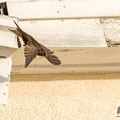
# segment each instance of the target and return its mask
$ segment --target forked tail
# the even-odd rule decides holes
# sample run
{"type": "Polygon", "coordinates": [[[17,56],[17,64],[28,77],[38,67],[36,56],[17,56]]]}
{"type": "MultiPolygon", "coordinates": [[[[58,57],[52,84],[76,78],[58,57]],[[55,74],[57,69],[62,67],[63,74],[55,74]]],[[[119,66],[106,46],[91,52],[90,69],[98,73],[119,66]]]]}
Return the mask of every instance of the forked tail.
{"type": "Polygon", "coordinates": [[[23,30],[22,32],[22,30],[17,23],[13,20],[13,21],[17,27],[16,30],[8,29],[15,34],[20,37],[22,37],[23,30]]]}

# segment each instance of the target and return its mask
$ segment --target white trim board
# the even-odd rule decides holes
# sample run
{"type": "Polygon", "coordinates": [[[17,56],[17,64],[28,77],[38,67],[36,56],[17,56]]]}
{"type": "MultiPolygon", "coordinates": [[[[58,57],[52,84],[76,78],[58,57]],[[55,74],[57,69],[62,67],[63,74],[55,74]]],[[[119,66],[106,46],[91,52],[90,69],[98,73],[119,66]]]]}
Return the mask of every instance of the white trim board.
{"type": "Polygon", "coordinates": [[[12,60],[11,56],[7,58],[0,58],[0,68],[1,66],[0,73],[0,104],[2,104],[6,105],[7,103],[8,94],[8,90],[10,79],[10,75],[12,64],[12,60]]]}
{"type": "Polygon", "coordinates": [[[16,27],[16,26],[13,21],[13,20],[17,22],[18,22],[18,18],[16,17],[11,17],[4,15],[0,15],[0,27],[9,28],[15,29],[16,27]]]}
{"type": "Polygon", "coordinates": [[[11,54],[18,48],[16,35],[9,31],[8,28],[12,28],[12,29],[14,28],[15,30],[16,27],[13,21],[13,18],[16,22],[17,20],[17,18],[10,17],[6,16],[0,16],[0,104],[5,104],[3,105],[7,104],[8,93],[8,89],[10,80],[10,74],[12,65],[12,61],[11,54]]]}
{"type": "Polygon", "coordinates": [[[8,1],[7,4],[8,12],[10,16],[14,16],[19,17],[20,20],[33,19],[58,19],[62,18],[71,19],[76,18],[74,19],[81,18],[88,18],[105,17],[120,17],[120,9],[119,2],[118,0],[114,1],[115,0],[106,1],[100,0],[102,1],[95,0],[97,1],[91,0],[74,0],[76,1],[70,0],[59,0],[61,1],[55,0],[39,0],[41,1],[31,2],[14,2],[8,1]]]}
{"type": "Polygon", "coordinates": [[[48,47],[107,47],[105,39],[103,33],[100,23],[98,19],[88,19],[90,20],[84,19],[86,20],[63,20],[65,21],[57,20],[37,21],[20,21],[20,27],[25,31],[30,34],[39,42],[44,45],[48,47]]]}
{"type": "Polygon", "coordinates": [[[15,47],[15,49],[18,48],[17,44],[17,40],[16,35],[11,32],[8,30],[1,27],[0,28],[0,46],[9,47],[14,49],[15,47]]]}
{"type": "Polygon", "coordinates": [[[12,29],[14,28],[15,30],[16,27],[13,21],[13,20],[17,21],[17,18],[5,16],[0,16],[0,56],[7,57],[11,55],[18,47],[17,43],[17,39],[16,35],[12,33],[12,32],[8,30],[8,28],[12,28],[12,29]]]}

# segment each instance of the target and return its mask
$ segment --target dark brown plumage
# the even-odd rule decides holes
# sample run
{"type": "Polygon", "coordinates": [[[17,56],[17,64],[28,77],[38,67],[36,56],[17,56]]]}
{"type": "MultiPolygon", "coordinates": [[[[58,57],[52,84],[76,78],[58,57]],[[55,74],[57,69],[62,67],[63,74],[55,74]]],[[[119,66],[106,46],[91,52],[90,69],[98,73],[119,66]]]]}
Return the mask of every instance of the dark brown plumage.
{"type": "MultiPolygon", "coordinates": [[[[61,61],[57,58],[59,57],[57,57],[53,54],[54,52],[49,50],[49,49],[44,46],[36,41],[33,37],[22,30],[14,20],[15,25],[16,23],[17,29],[15,30],[8,29],[11,31],[17,35],[17,36],[21,37],[24,43],[25,49],[24,48],[24,53],[26,58],[25,67],[27,67],[37,55],[39,56],[43,56],[47,58],[48,61],[54,65],[60,65],[61,63],[61,61]]],[[[20,48],[21,45],[19,41],[19,39],[18,40],[18,44],[20,48]]]]}

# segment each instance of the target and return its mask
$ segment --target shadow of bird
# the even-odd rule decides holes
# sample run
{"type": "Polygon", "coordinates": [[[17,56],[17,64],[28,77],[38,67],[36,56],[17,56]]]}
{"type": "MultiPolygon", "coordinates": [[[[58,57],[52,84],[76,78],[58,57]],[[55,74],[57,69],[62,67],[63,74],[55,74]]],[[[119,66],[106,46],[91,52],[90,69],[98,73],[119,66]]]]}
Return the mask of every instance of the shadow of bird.
{"type": "Polygon", "coordinates": [[[120,107],[118,107],[117,112],[118,116],[120,113],[120,107]]]}
{"type": "Polygon", "coordinates": [[[9,29],[10,31],[17,35],[18,46],[21,47],[21,46],[18,36],[21,37],[24,43],[25,49],[24,48],[25,59],[26,57],[25,64],[25,68],[28,66],[37,55],[40,56],[44,56],[48,61],[54,65],[60,65],[61,63],[61,62],[58,58],[58,57],[53,54],[54,52],[50,50],[41,44],[36,41],[32,36],[23,31],[15,21],[13,22],[16,24],[17,28],[18,29],[14,30],[9,29]]]}

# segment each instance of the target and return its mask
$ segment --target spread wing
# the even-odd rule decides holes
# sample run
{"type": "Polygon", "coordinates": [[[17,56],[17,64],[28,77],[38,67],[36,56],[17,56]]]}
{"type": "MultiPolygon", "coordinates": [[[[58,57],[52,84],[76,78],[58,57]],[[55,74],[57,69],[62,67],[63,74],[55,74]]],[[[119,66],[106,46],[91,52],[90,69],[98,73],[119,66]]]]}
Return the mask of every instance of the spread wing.
{"type": "Polygon", "coordinates": [[[60,65],[61,63],[61,62],[58,58],[58,57],[53,54],[54,52],[49,50],[49,49],[42,45],[41,46],[45,53],[45,57],[46,57],[48,61],[54,65],[60,65]]]}
{"type": "MultiPolygon", "coordinates": [[[[54,52],[49,50],[49,49],[44,46],[40,44],[35,40],[34,39],[34,38],[22,30],[16,22],[14,20],[15,25],[16,23],[17,29],[15,30],[11,30],[9,29],[10,31],[14,33],[18,36],[21,37],[25,45],[24,53],[26,58],[25,67],[27,67],[36,56],[37,54],[41,56],[45,56],[49,62],[53,64],[54,65],[60,65],[61,63],[61,62],[58,58],[58,57],[53,54],[54,52]]],[[[19,48],[21,46],[19,42],[19,41],[18,39],[18,44],[19,48]]]]}
{"type": "Polygon", "coordinates": [[[26,59],[25,63],[25,67],[27,67],[32,61],[36,56],[38,54],[38,50],[31,42],[29,45],[28,43],[25,47],[24,52],[26,59]]]}

